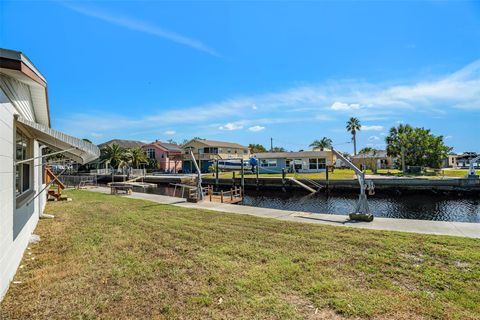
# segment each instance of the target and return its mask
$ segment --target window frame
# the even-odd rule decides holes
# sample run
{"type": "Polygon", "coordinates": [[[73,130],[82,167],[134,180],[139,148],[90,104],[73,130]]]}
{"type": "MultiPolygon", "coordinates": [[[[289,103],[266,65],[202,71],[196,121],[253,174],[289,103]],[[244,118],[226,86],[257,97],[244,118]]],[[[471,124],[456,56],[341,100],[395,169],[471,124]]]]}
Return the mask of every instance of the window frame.
{"type": "Polygon", "coordinates": [[[20,126],[16,124],[14,133],[15,131],[14,138],[15,138],[14,145],[15,174],[15,197],[18,198],[34,190],[33,163],[34,162],[33,155],[33,138],[20,126]],[[18,138],[20,136],[22,137],[21,141],[25,143],[25,148],[22,152],[22,156],[18,158],[18,138]],[[24,173],[26,170],[28,173],[28,181],[26,181],[24,173]],[[29,161],[18,164],[15,162],[27,160],[30,159],[29,161]],[[17,188],[19,182],[20,186],[18,189],[17,188]],[[17,177],[17,169],[19,173],[17,177]],[[23,185],[26,184],[27,188],[23,185]]]}

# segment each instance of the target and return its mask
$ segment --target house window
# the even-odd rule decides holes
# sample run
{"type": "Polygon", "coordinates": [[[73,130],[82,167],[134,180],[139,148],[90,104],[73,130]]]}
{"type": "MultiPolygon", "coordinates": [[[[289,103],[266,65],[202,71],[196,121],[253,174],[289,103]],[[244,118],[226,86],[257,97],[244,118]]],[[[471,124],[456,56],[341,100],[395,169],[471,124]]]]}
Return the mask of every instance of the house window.
{"type": "Polygon", "coordinates": [[[243,152],[244,154],[248,154],[248,150],[244,149],[243,152]]]}
{"type": "Polygon", "coordinates": [[[277,160],[275,159],[264,159],[260,160],[260,166],[263,167],[276,167],[277,165],[277,160]]]}
{"type": "Polygon", "coordinates": [[[205,147],[204,149],[204,153],[207,154],[218,154],[219,149],[215,147],[205,147]]]}
{"type": "Polygon", "coordinates": [[[325,158],[321,158],[317,159],[318,158],[311,158],[313,159],[309,159],[309,169],[312,170],[325,169],[326,167],[326,160],[325,158]]]}
{"type": "Polygon", "coordinates": [[[149,159],[155,159],[155,149],[152,148],[148,148],[146,151],[147,155],[149,159]]]}
{"type": "Polygon", "coordinates": [[[227,149],[227,153],[231,154],[229,153],[231,153],[231,149],[227,149]]]}
{"type": "MultiPolygon", "coordinates": [[[[16,165],[16,194],[17,196],[29,190],[31,187],[32,174],[31,173],[31,162],[25,162],[16,165]]],[[[31,158],[32,141],[20,131],[18,129],[16,132],[16,161],[22,161],[31,158]]]]}

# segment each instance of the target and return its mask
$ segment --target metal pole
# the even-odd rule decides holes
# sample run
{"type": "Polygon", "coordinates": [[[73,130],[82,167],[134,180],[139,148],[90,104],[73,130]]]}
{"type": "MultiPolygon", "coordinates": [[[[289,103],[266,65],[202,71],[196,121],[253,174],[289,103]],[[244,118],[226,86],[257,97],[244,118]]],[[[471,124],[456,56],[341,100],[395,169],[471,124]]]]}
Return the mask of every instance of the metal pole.
{"type": "Polygon", "coordinates": [[[244,180],[244,161],[245,160],[241,159],[241,192],[243,193],[245,181],[244,180]]]}
{"type": "Polygon", "coordinates": [[[328,165],[326,165],[326,188],[327,192],[329,188],[329,174],[328,165]]]}
{"type": "Polygon", "coordinates": [[[257,163],[256,168],[256,183],[257,189],[258,191],[259,181],[259,163],[257,163]]]}

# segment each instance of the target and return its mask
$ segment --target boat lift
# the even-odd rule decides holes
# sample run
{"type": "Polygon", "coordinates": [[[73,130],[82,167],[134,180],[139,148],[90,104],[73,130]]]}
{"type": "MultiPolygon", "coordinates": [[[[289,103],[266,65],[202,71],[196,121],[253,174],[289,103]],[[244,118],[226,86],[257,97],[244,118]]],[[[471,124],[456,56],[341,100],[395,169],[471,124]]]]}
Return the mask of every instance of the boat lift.
{"type": "Polygon", "coordinates": [[[466,178],[472,178],[474,179],[479,177],[477,174],[476,176],[475,163],[480,160],[480,156],[478,156],[469,160],[469,165],[468,176],[467,174],[466,178]]]}
{"type": "Polygon", "coordinates": [[[332,152],[343,161],[352,169],[355,171],[360,187],[360,193],[356,208],[354,213],[349,214],[350,220],[354,220],[371,222],[374,218],[370,211],[367,198],[366,191],[368,191],[370,195],[374,195],[374,186],[373,181],[365,179],[365,174],[357,167],[350,161],[340,153],[332,148],[332,152]]]}
{"type": "Polygon", "coordinates": [[[204,196],[202,186],[202,179],[201,172],[196,160],[193,152],[191,148],[190,151],[190,155],[192,159],[192,161],[195,166],[197,173],[198,176],[197,181],[197,190],[196,188],[197,194],[197,200],[199,201],[203,200],[204,196]]]}

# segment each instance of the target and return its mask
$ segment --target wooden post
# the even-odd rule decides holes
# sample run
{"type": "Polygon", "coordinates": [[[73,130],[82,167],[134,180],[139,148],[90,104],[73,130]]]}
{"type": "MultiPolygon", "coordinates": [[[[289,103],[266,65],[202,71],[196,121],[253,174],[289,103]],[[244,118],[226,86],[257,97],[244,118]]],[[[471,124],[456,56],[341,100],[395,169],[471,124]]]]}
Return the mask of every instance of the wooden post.
{"type": "Polygon", "coordinates": [[[282,186],[285,187],[285,177],[286,175],[285,168],[282,168],[282,186]]]}
{"type": "Polygon", "coordinates": [[[259,181],[259,163],[257,163],[256,170],[256,183],[257,189],[258,191],[259,181]]]}
{"type": "Polygon", "coordinates": [[[329,188],[329,174],[328,165],[326,165],[326,188],[327,192],[329,188]]]}
{"type": "Polygon", "coordinates": [[[244,183],[245,185],[244,176],[244,161],[242,157],[241,162],[241,192],[244,188],[244,183]]]}
{"type": "Polygon", "coordinates": [[[223,189],[220,194],[221,198],[221,203],[223,203],[223,197],[224,199],[223,191],[223,189]]]}
{"type": "Polygon", "coordinates": [[[219,180],[219,168],[218,166],[219,162],[217,158],[216,160],[215,176],[215,184],[216,188],[218,188],[219,180]]]}
{"type": "Polygon", "coordinates": [[[235,186],[235,171],[233,171],[232,174],[232,185],[235,186]]]}
{"type": "Polygon", "coordinates": [[[232,202],[233,200],[233,189],[230,190],[230,196],[232,202]]]}

